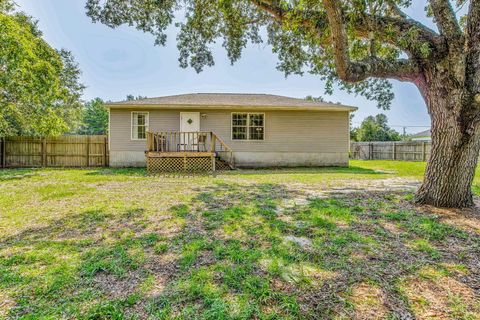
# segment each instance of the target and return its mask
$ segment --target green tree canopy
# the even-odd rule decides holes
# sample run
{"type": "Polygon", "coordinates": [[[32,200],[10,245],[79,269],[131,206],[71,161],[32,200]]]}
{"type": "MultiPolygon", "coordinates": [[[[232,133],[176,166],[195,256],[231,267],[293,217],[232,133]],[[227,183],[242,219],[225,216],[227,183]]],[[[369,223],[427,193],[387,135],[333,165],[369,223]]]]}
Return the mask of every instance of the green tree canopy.
{"type": "MultiPolygon", "coordinates": [[[[94,99],[83,104],[81,112],[81,124],[78,129],[73,131],[80,134],[102,135],[108,133],[108,110],[105,105],[105,103],[102,99],[98,97],[94,99]]],[[[126,101],[130,101],[139,100],[147,98],[146,96],[128,94],[126,97],[126,101]]]]}
{"type": "Polygon", "coordinates": [[[388,119],[386,115],[382,114],[379,114],[375,116],[369,116],[364,119],[361,124],[359,128],[355,130],[356,134],[356,141],[398,141],[402,139],[399,133],[388,126],[388,119]]]}
{"type": "Polygon", "coordinates": [[[145,96],[140,96],[142,95],[135,96],[131,94],[128,94],[126,97],[126,101],[129,101],[140,100],[148,98],[145,96]]]}
{"type": "Polygon", "coordinates": [[[320,102],[325,102],[325,99],[321,96],[316,97],[309,95],[305,97],[305,100],[309,101],[320,102]]]}
{"type": "Polygon", "coordinates": [[[80,71],[70,52],[63,50],[55,50],[44,41],[35,21],[30,17],[22,13],[13,11],[12,1],[0,0],[0,136],[13,135],[57,135],[70,131],[78,125],[81,104],[80,97],[84,87],[79,81],[80,71]]]}
{"type": "Polygon", "coordinates": [[[108,111],[105,105],[103,100],[99,98],[96,98],[92,100],[85,103],[83,107],[82,114],[82,123],[78,131],[79,134],[92,135],[102,135],[107,134],[108,130],[108,111]]]}

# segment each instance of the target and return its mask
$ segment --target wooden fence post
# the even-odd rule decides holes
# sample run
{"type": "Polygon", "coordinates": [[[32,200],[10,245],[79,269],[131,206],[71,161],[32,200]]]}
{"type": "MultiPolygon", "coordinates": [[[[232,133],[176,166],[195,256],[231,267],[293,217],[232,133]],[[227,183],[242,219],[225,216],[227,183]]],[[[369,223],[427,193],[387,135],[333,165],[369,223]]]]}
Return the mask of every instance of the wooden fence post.
{"type": "Polygon", "coordinates": [[[422,145],[422,161],[426,161],[426,142],[423,142],[422,145]]]}
{"type": "Polygon", "coordinates": [[[87,136],[86,151],[86,166],[89,167],[90,165],[90,136],[87,136]]]}
{"type": "Polygon", "coordinates": [[[1,140],[0,144],[1,150],[1,164],[2,168],[5,168],[6,166],[6,139],[4,136],[1,140]]]}
{"type": "Polygon", "coordinates": [[[393,153],[392,154],[392,159],[395,160],[396,160],[396,142],[393,142],[392,149],[393,153]]]}
{"type": "Polygon", "coordinates": [[[373,143],[369,143],[369,160],[372,160],[373,158],[373,143]]]}
{"type": "Polygon", "coordinates": [[[103,163],[104,167],[107,167],[107,160],[108,144],[108,137],[105,137],[104,140],[103,157],[103,163]]]}
{"type": "Polygon", "coordinates": [[[47,165],[47,157],[46,153],[47,151],[46,141],[46,137],[42,137],[41,139],[42,147],[42,167],[46,167],[47,165]]]}

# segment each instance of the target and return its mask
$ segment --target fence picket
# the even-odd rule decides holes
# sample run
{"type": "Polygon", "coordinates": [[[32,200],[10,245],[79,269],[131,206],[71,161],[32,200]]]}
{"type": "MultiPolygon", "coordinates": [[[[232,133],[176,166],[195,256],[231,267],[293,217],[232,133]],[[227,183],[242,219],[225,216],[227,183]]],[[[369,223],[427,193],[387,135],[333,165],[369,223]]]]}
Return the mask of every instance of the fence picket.
{"type": "Polygon", "coordinates": [[[71,136],[49,137],[8,137],[0,139],[1,167],[83,167],[101,167],[108,166],[108,140],[106,136],[102,135],[92,135],[90,136],[71,136]]]}
{"type": "Polygon", "coordinates": [[[430,142],[416,141],[399,141],[397,142],[351,142],[350,147],[350,155],[352,159],[371,160],[391,160],[414,161],[427,161],[430,155],[431,144],[430,142]]]}

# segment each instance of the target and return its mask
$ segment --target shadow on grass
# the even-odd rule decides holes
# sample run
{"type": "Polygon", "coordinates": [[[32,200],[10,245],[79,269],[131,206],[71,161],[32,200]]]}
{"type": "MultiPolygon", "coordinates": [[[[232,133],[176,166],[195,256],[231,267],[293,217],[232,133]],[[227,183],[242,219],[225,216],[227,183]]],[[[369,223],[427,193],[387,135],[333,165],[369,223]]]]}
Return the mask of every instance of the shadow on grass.
{"type": "Polygon", "coordinates": [[[318,319],[359,318],[416,318],[428,313],[430,303],[447,318],[467,318],[469,312],[478,312],[464,297],[471,294],[478,299],[478,251],[479,235],[462,231],[443,223],[434,215],[421,214],[404,200],[410,194],[403,192],[361,192],[338,196],[313,197],[300,189],[288,189],[282,184],[252,184],[218,183],[208,187],[194,189],[195,195],[191,201],[179,203],[168,209],[169,220],[148,221],[142,208],[132,208],[116,215],[100,210],[87,211],[52,222],[46,227],[28,230],[13,237],[0,239],[0,288],[9,293],[14,303],[9,312],[10,317],[62,317],[96,319],[171,319],[318,319]],[[178,232],[166,239],[156,230],[169,221],[178,225],[178,232]],[[445,284],[463,289],[448,293],[456,299],[444,298],[445,284]]]}
{"type": "Polygon", "coordinates": [[[35,176],[38,175],[38,169],[34,168],[18,168],[14,169],[6,168],[4,169],[0,169],[0,181],[17,180],[21,180],[26,178],[30,178],[35,176]]]}
{"type": "MultiPolygon", "coordinates": [[[[201,221],[206,232],[203,236],[196,257],[214,255],[204,263],[190,262],[184,274],[180,293],[184,298],[181,305],[174,302],[175,295],[165,297],[171,307],[180,312],[188,312],[189,308],[196,308],[197,313],[236,316],[236,307],[225,296],[240,296],[247,300],[243,310],[246,318],[315,318],[321,314],[323,318],[414,318],[426,312],[417,299],[428,299],[428,292],[422,298],[422,288],[410,287],[410,281],[431,285],[435,290],[442,291],[442,280],[466,285],[463,289],[478,298],[475,287],[475,278],[479,271],[476,261],[474,248],[480,237],[475,233],[470,234],[440,222],[437,216],[420,214],[404,200],[406,192],[365,192],[326,198],[311,198],[299,191],[295,193],[272,184],[242,186],[231,184],[219,184],[200,193],[194,200],[202,209],[196,221],[201,221]],[[212,310],[213,306],[209,299],[222,306],[221,310],[212,310]],[[468,271],[468,275],[458,272],[464,268],[468,271]],[[458,251],[470,253],[459,256],[458,251]]],[[[460,298],[464,292],[449,292],[458,298],[453,306],[452,301],[443,301],[444,295],[439,293],[435,298],[443,302],[444,314],[453,318],[469,316],[467,309],[471,307],[480,315],[480,310],[473,304],[460,298]],[[465,309],[457,314],[457,308],[465,309]]]]}
{"type": "Polygon", "coordinates": [[[147,175],[146,170],[146,168],[98,168],[100,169],[95,169],[87,173],[86,175],[91,175],[96,176],[94,175],[111,176],[119,175],[126,176],[145,176],[147,175]]]}
{"type": "MultiPolygon", "coordinates": [[[[0,239],[0,292],[3,292],[2,298],[12,302],[6,315],[0,307],[0,314],[12,318],[50,318],[119,319],[124,317],[123,309],[133,306],[137,298],[137,289],[151,273],[146,263],[151,261],[150,254],[161,240],[157,233],[146,232],[147,222],[142,208],[131,208],[115,216],[102,210],[90,210],[56,220],[43,227],[28,229],[16,235],[0,239]]],[[[161,262],[154,265],[161,268],[161,262]]]]}

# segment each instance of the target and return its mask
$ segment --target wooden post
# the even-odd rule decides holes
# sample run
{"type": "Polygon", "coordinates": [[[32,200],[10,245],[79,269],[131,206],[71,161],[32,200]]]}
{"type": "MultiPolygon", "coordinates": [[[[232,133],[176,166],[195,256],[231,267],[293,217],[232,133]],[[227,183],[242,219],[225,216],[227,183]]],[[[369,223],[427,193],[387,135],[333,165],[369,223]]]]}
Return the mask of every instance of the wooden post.
{"type": "Polygon", "coordinates": [[[1,164],[2,168],[5,168],[6,166],[6,139],[4,136],[1,141],[1,164]]]}
{"type": "Polygon", "coordinates": [[[423,142],[422,145],[422,161],[426,161],[426,142],[423,142]]]}
{"type": "Polygon", "coordinates": [[[371,143],[369,143],[369,160],[372,160],[373,158],[373,144],[371,143]]]}
{"type": "Polygon", "coordinates": [[[87,136],[86,151],[86,166],[89,167],[90,165],[90,136],[87,136]]]}
{"type": "Polygon", "coordinates": [[[108,144],[108,138],[107,135],[104,139],[103,157],[103,163],[104,167],[107,167],[107,160],[108,144]]]}
{"type": "Polygon", "coordinates": [[[147,144],[146,142],[147,151],[153,151],[152,145],[154,145],[154,142],[152,140],[152,134],[149,132],[147,132],[146,134],[147,144]]]}
{"type": "Polygon", "coordinates": [[[47,165],[47,148],[46,137],[42,137],[41,139],[42,147],[42,167],[46,167],[47,165]]]}
{"type": "Polygon", "coordinates": [[[216,144],[216,136],[213,132],[209,133],[211,134],[211,152],[214,153],[216,148],[215,146],[216,144]]]}
{"type": "Polygon", "coordinates": [[[215,176],[216,174],[216,163],[215,154],[213,154],[211,155],[212,167],[212,175],[215,176]]]}
{"type": "Polygon", "coordinates": [[[396,160],[396,144],[397,143],[393,142],[392,151],[393,149],[392,155],[393,153],[393,160],[396,160]]]}
{"type": "Polygon", "coordinates": [[[183,163],[184,164],[183,167],[185,173],[187,170],[187,158],[185,154],[183,160],[184,160],[183,163]]]}

